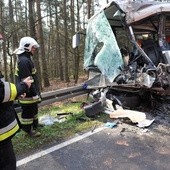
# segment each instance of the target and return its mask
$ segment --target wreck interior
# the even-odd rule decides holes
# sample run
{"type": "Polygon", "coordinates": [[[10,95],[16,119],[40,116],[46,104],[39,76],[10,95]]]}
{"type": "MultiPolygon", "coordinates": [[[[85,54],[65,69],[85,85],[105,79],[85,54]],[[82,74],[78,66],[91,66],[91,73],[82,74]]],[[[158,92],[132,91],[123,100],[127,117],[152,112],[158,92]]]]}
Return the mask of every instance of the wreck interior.
{"type": "MultiPolygon", "coordinates": [[[[142,15],[138,18],[133,19],[133,13],[128,9],[123,8],[124,3],[119,6],[116,2],[113,2],[104,9],[104,13],[116,38],[122,57],[123,61],[123,65],[119,66],[119,74],[115,77],[113,83],[109,84],[109,88],[106,94],[107,98],[113,100],[116,95],[116,100],[120,101],[124,108],[133,108],[138,107],[142,103],[146,104],[150,103],[151,98],[155,98],[164,101],[169,101],[170,95],[170,52],[170,6],[169,11],[165,11],[156,13],[149,13],[143,16],[142,15]]],[[[138,5],[134,3],[131,7],[132,8],[139,12],[148,8],[153,8],[154,4],[153,3],[143,4],[138,5]]],[[[99,53],[103,46],[102,42],[102,46],[100,46],[97,53],[99,53]]],[[[108,81],[105,78],[104,82],[108,81]]],[[[101,82],[101,78],[99,81],[101,82]]]]}
{"type": "MultiPolygon", "coordinates": [[[[132,21],[127,20],[129,13],[124,12],[117,4],[112,3],[110,7],[105,10],[105,14],[117,38],[117,42],[122,39],[118,36],[119,32],[124,31],[127,36],[129,42],[131,42],[131,48],[126,49],[129,51],[122,50],[124,53],[121,55],[124,57],[129,54],[129,62],[126,66],[121,68],[121,73],[114,81],[118,83],[120,91],[129,91],[133,89],[149,92],[151,92],[155,96],[165,96],[162,98],[169,98],[169,86],[170,78],[169,74],[170,66],[170,54],[169,56],[170,44],[169,46],[170,41],[169,37],[170,33],[170,12],[162,12],[145,16],[140,16],[140,19],[136,21],[132,21]],[[129,26],[133,30],[132,34],[129,30],[129,26]],[[144,37],[145,34],[148,37],[144,37]]],[[[137,8],[136,11],[142,10],[153,5],[154,4],[143,4],[137,8]]],[[[116,86],[113,86],[113,90],[116,87],[116,86]]],[[[120,44],[120,49],[122,45],[124,44],[120,44]]]]}

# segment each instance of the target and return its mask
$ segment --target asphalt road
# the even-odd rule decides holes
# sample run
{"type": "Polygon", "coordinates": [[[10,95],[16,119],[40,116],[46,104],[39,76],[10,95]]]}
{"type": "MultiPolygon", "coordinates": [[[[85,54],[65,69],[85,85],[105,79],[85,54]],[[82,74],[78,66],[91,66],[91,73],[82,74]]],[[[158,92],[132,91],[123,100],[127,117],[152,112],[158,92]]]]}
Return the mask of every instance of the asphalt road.
{"type": "Polygon", "coordinates": [[[169,124],[165,125],[161,124],[153,124],[147,129],[142,129],[135,126],[129,125],[125,123],[119,123],[116,127],[112,128],[108,128],[94,129],[94,132],[89,132],[82,135],[77,136],[70,140],[41,152],[34,155],[18,161],[18,170],[170,170],[170,131],[169,124]]]}

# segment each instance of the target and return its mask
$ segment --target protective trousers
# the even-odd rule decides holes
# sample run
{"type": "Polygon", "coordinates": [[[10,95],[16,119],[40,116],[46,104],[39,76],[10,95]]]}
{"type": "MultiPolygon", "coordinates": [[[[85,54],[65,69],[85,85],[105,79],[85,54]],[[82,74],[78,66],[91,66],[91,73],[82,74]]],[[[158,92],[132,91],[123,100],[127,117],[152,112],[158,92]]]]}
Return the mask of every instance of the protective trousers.
{"type": "Polygon", "coordinates": [[[11,139],[7,139],[9,140],[6,140],[2,142],[0,142],[0,170],[16,170],[16,158],[14,152],[12,143],[11,139]]]}
{"type": "Polygon", "coordinates": [[[36,103],[32,104],[27,104],[26,106],[26,104],[22,106],[21,124],[21,128],[26,132],[28,133],[31,132],[32,129],[36,129],[38,126],[38,104],[36,103]]]}

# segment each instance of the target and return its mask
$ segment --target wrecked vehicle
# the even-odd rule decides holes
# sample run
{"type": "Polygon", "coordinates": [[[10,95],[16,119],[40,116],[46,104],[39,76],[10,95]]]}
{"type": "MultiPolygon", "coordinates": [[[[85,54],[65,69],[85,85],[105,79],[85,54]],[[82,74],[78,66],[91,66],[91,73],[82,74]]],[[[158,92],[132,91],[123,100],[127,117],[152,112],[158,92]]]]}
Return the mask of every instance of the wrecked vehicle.
{"type": "MultiPolygon", "coordinates": [[[[166,3],[153,1],[112,1],[91,18],[89,19],[85,36],[84,61],[84,69],[88,71],[89,75],[88,81],[84,82],[84,87],[93,90],[91,94],[94,100],[93,104],[85,108],[87,114],[94,114],[103,108],[102,94],[105,102],[107,98],[115,104],[116,102],[124,108],[131,109],[137,108],[142,104],[149,104],[153,98],[159,100],[164,101],[164,100],[168,101],[170,96],[170,3],[166,3]]],[[[74,36],[75,40],[80,40],[81,32],[79,32],[74,36]]],[[[74,47],[78,47],[78,42],[74,41],[74,47]]]]}

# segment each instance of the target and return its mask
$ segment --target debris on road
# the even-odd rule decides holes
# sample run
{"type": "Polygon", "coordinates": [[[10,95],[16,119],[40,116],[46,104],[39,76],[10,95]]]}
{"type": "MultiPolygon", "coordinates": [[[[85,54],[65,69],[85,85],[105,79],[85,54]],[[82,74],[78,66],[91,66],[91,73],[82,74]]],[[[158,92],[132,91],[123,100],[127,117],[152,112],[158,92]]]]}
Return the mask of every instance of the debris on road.
{"type": "Polygon", "coordinates": [[[146,114],[143,112],[136,111],[132,110],[123,109],[119,109],[117,110],[116,110],[110,114],[110,118],[129,118],[133,123],[137,123],[137,126],[140,127],[147,127],[151,125],[153,123],[154,119],[150,120],[149,121],[146,117],[146,114]]]}
{"type": "Polygon", "coordinates": [[[114,122],[107,122],[106,124],[105,122],[105,127],[112,128],[116,126],[118,124],[114,122]]]}

